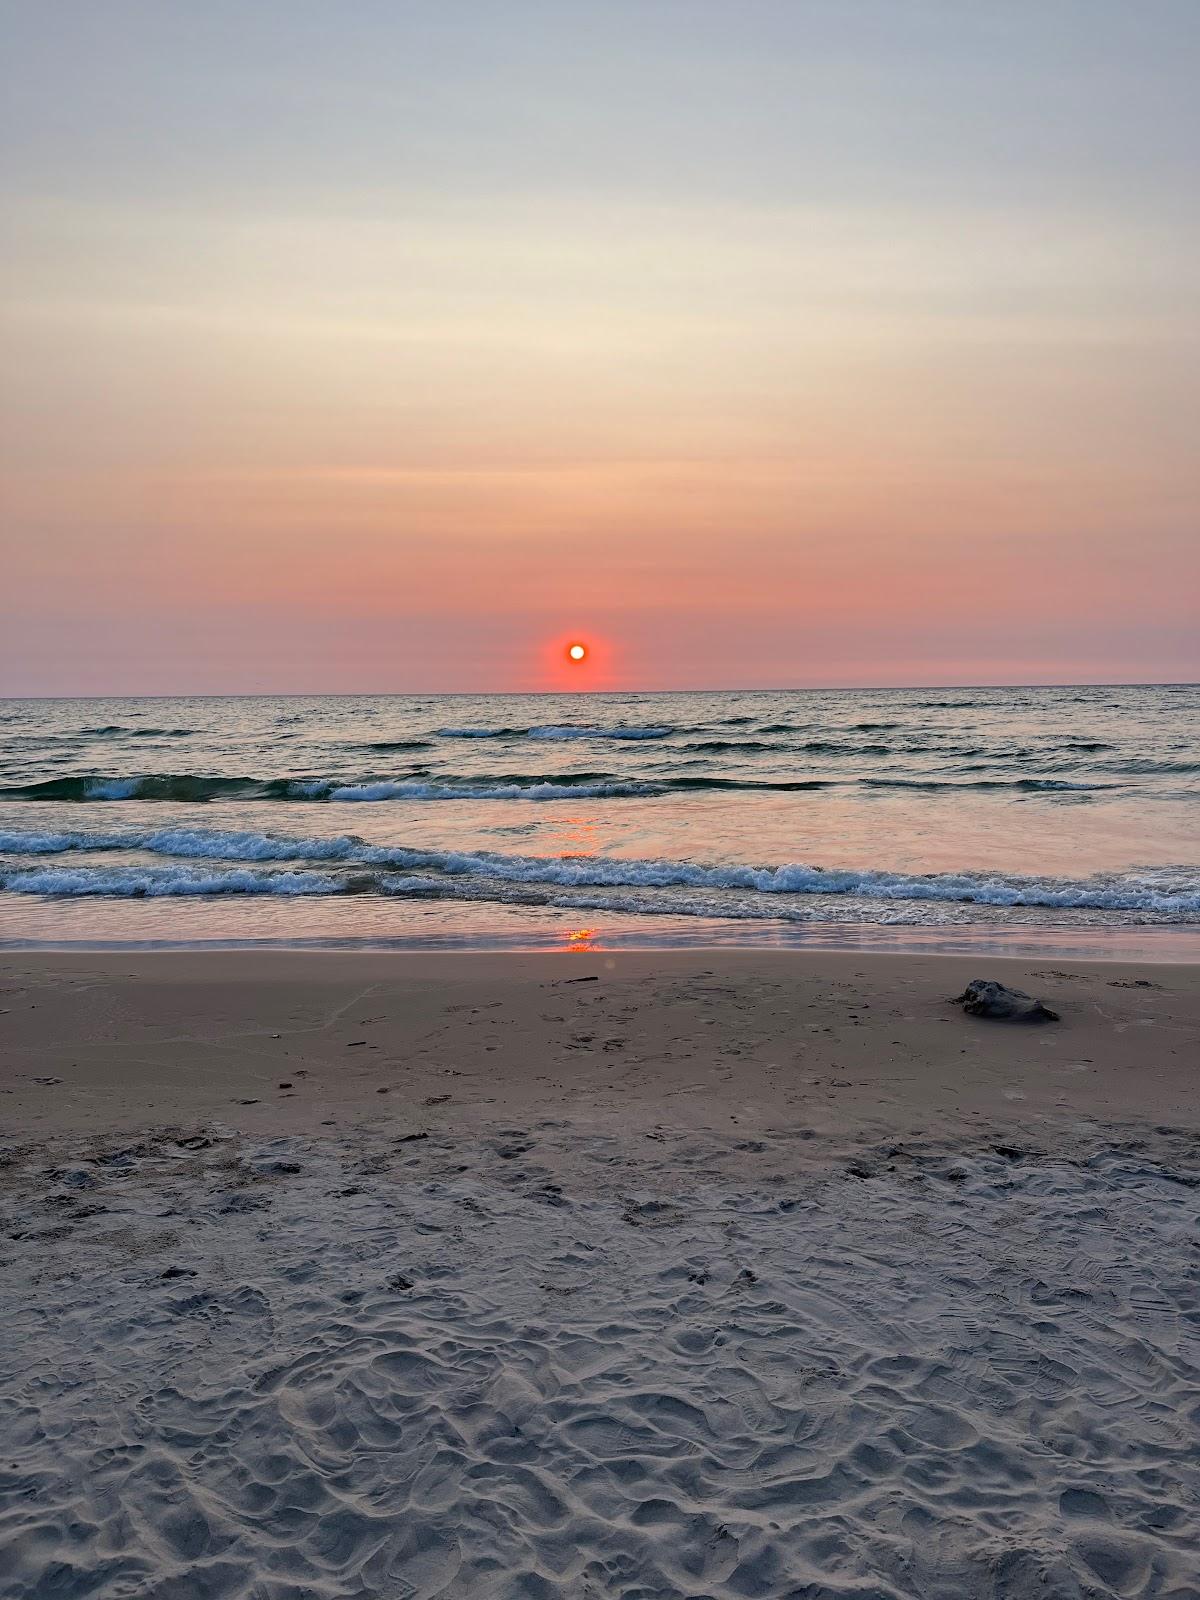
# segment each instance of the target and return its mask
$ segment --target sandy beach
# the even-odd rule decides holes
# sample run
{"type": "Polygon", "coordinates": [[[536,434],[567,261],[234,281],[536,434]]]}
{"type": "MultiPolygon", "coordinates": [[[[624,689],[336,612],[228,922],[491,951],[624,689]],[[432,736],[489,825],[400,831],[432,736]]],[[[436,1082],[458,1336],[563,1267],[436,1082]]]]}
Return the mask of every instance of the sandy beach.
{"type": "Polygon", "coordinates": [[[0,962],[0,1185],[5,1293],[0,1333],[0,1530],[5,1596],[254,1600],[350,1597],[765,1596],[907,1600],[1200,1596],[1200,1307],[1196,1248],[1200,1185],[1200,989],[1195,968],[757,952],[615,954],[7,953],[0,962]],[[977,975],[1039,994],[1063,1019],[1037,1028],[975,1019],[947,1002],[977,975]]]}

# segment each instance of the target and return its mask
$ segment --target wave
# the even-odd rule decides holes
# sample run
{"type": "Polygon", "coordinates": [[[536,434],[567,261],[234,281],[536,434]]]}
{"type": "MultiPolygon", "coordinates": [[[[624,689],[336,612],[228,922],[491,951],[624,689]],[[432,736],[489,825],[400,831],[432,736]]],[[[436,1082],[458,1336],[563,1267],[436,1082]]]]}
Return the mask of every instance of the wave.
{"type": "Polygon", "coordinates": [[[528,799],[628,797],[662,794],[666,789],[662,783],[596,775],[516,775],[497,780],[369,779],[351,783],[335,778],[299,778],[209,777],[177,774],[117,778],[96,776],[65,777],[0,788],[0,799],[62,801],[75,803],[137,801],[204,803],[222,799],[284,801],[345,802],[404,800],[528,799]]]}
{"type": "Polygon", "coordinates": [[[187,774],[163,774],[123,777],[112,777],[96,775],[55,778],[0,788],[0,800],[40,800],[73,802],[139,800],[172,801],[201,803],[220,798],[285,798],[289,780],[261,780],[237,777],[209,777],[187,774]]]}
{"type": "Polygon", "coordinates": [[[79,730],[79,736],[94,737],[124,736],[138,738],[180,738],[192,736],[197,730],[186,728],[135,728],[124,725],[113,724],[79,730]]]}
{"type": "Polygon", "coordinates": [[[290,860],[349,861],[370,848],[355,836],[281,838],[261,833],[187,828],[171,828],[159,830],[130,830],[121,832],[65,831],[28,832],[0,831],[0,855],[40,855],[76,852],[131,851],[176,857],[264,862],[290,860]]]}
{"type": "Polygon", "coordinates": [[[1022,793],[1068,791],[1103,791],[1121,787],[1117,784],[1072,782],[1055,779],[1024,778],[1018,779],[985,779],[962,781],[928,778],[875,777],[779,779],[726,778],[698,775],[694,777],[664,777],[655,781],[667,790],[718,790],[796,792],[838,787],[849,788],[860,786],[875,789],[913,789],[939,791],[995,790],[1022,793]]]}
{"type": "Polygon", "coordinates": [[[727,753],[745,753],[780,752],[780,746],[764,741],[747,739],[737,740],[723,740],[717,739],[684,744],[677,747],[682,752],[727,753]]]}
{"type": "Polygon", "coordinates": [[[20,854],[25,855],[55,854],[78,850],[135,849],[137,836],[124,834],[92,834],[61,832],[13,832],[0,830],[0,855],[20,854]]]}
{"type": "Polygon", "coordinates": [[[203,872],[183,868],[163,869],[111,868],[42,868],[0,874],[0,887],[10,892],[57,897],[90,897],[145,898],[265,894],[298,896],[339,894],[352,892],[345,881],[328,875],[313,873],[257,873],[249,871],[203,872]]]}
{"type": "Polygon", "coordinates": [[[354,781],[331,777],[258,778],[250,776],[211,776],[172,774],[113,777],[96,775],[53,778],[0,788],[0,800],[85,802],[153,801],[203,804],[218,800],[340,802],[479,800],[654,797],[673,792],[801,792],[839,786],[931,791],[1092,792],[1110,790],[1121,785],[1042,778],[955,780],[877,776],[840,779],[819,777],[778,778],[728,777],[709,774],[627,777],[601,772],[557,774],[483,774],[465,777],[366,778],[354,781]]]}
{"type": "Polygon", "coordinates": [[[340,802],[367,802],[405,799],[426,801],[476,799],[520,799],[541,801],[568,798],[632,797],[663,793],[662,785],[650,782],[630,781],[580,781],[522,780],[514,782],[491,784],[486,783],[462,784],[432,781],[392,780],[319,788],[304,796],[292,796],[340,802]]]}
{"type": "Polygon", "coordinates": [[[1118,762],[1096,763],[1096,770],[1104,773],[1142,776],[1165,775],[1175,775],[1184,776],[1200,774],[1200,760],[1184,761],[1159,760],[1148,758],[1132,758],[1118,762]]]}
{"type": "Polygon", "coordinates": [[[735,740],[711,739],[678,744],[672,748],[682,752],[729,753],[813,754],[844,755],[852,757],[916,753],[930,748],[923,746],[896,748],[882,744],[847,744],[843,742],[816,740],[797,745],[786,745],[764,740],[747,739],[735,740]]]}
{"type": "Polygon", "coordinates": [[[735,791],[801,792],[839,786],[839,780],[829,779],[778,779],[728,778],[698,775],[694,777],[689,776],[667,777],[658,780],[666,790],[688,791],[692,790],[735,791]]]}
{"type": "Polygon", "coordinates": [[[666,738],[676,731],[672,726],[640,726],[610,727],[568,724],[535,726],[528,729],[528,737],[538,739],[570,739],[655,740],[666,738]]]}
{"type": "Polygon", "coordinates": [[[381,754],[398,753],[411,750],[432,748],[429,740],[417,740],[380,741],[368,743],[358,747],[363,750],[381,754]]]}
{"type": "Polygon", "coordinates": [[[448,727],[435,730],[438,737],[461,739],[484,739],[524,737],[547,740],[601,739],[637,741],[664,739],[677,730],[672,727],[644,726],[613,727],[577,724],[535,725],[527,728],[511,727],[448,727]]]}
{"type": "MultiPolygon", "coordinates": [[[[674,753],[767,753],[777,755],[814,755],[859,758],[871,756],[931,756],[943,762],[975,757],[987,758],[978,768],[961,770],[986,770],[1011,762],[1049,762],[1056,756],[1067,757],[1114,748],[1110,745],[1074,743],[1040,749],[919,742],[903,739],[890,742],[848,742],[844,739],[831,738],[792,743],[750,738],[732,739],[709,738],[679,742],[671,748],[674,753]]],[[[1185,765],[1178,769],[1156,765],[1153,770],[1193,770],[1185,765]]],[[[1097,770],[1117,771],[1126,769],[1114,766],[1097,770]]]]}
{"type": "Polygon", "coordinates": [[[865,777],[855,781],[866,787],[929,790],[1006,790],[1029,792],[1082,792],[1105,791],[1120,787],[1116,784],[1076,782],[1048,778],[994,779],[975,779],[964,782],[937,779],[865,777]]]}
{"type": "MultiPolygon", "coordinates": [[[[278,838],[264,834],[193,830],[117,834],[43,834],[2,836],[4,848],[32,854],[75,849],[122,849],[175,857],[235,863],[320,862],[341,871],[266,871],[245,866],[51,866],[0,868],[0,887],[12,892],[53,896],[107,895],[121,897],[242,894],[316,895],[377,893],[502,900],[534,891],[556,904],[566,904],[559,891],[656,891],[652,910],[715,916],[787,917],[786,899],[818,896],[878,902],[936,902],[1008,907],[1139,912],[1188,920],[1200,920],[1200,871],[1194,868],[1166,868],[1078,879],[983,873],[906,874],[876,869],[837,869],[798,863],[770,866],[601,857],[543,857],[370,845],[350,834],[326,838],[278,838]],[[660,893],[674,890],[703,891],[712,896],[701,907],[660,893]]],[[[629,910],[629,904],[607,899],[596,904],[629,910]]]]}
{"type": "Polygon", "coordinates": [[[802,753],[857,756],[870,755],[889,755],[897,753],[891,747],[881,744],[849,745],[841,742],[824,740],[813,740],[805,743],[798,747],[802,753]]]}

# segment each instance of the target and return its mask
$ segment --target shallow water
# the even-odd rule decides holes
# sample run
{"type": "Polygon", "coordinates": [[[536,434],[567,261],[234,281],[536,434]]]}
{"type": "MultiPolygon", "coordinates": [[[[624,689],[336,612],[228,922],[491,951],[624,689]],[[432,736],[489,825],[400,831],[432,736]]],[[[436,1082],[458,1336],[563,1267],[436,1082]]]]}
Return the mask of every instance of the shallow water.
{"type": "Polygon", "coordinates": [[[1053,939],[1090,948],[1110,930],[1161,930],[1149,944],[1187,950],[1200,923],[1200,687],[1140,686],[554,696],[273,697],[0,702],[0,942],[220,941],[510,944],[838,939],[859,943],[874,930],[921,929],[925,936],[1053,939]]]}

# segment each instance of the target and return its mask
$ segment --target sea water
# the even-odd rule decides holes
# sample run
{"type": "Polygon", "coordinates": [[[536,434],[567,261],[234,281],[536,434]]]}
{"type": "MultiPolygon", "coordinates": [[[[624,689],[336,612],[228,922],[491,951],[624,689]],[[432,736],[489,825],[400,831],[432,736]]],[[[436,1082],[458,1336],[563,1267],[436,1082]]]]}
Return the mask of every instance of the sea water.
{"type": "Polygon", "coordinates": [[[778,942],[1020,947],[1193,958],[1200,950],[1200,686],[1170,685],[640,694],[87,699],[0,701],[0,941],[10,944],[339,943],[510,946],[778,942]]]}

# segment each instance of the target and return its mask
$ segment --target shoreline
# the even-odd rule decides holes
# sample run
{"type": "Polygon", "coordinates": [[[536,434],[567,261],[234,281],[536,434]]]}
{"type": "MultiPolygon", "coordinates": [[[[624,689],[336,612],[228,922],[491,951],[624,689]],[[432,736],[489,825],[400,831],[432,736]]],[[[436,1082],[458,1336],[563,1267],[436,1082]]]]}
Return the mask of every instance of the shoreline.
{"type": "Polygon", "coordinates": [[[805,956],[836,953],[1011,960],[1063,959],[1077,962],[1200,967],[1200,924],[1135,924],[1091,927],[981,924],[938,925],[816,922],[799,926],[752,921],[717,924],[699,919],[681,919],[667,932],[663,928],[549,929],[539,937],[527,928],[509,935],[478,932],[383,935],[237,936],[230,934],[190,938],[84,937],[0,938],[0,956],[42,953],[215,953],[241,951],[294,953],[554,955],[614,951],[640,954],[758,952],[805,956]]]}

